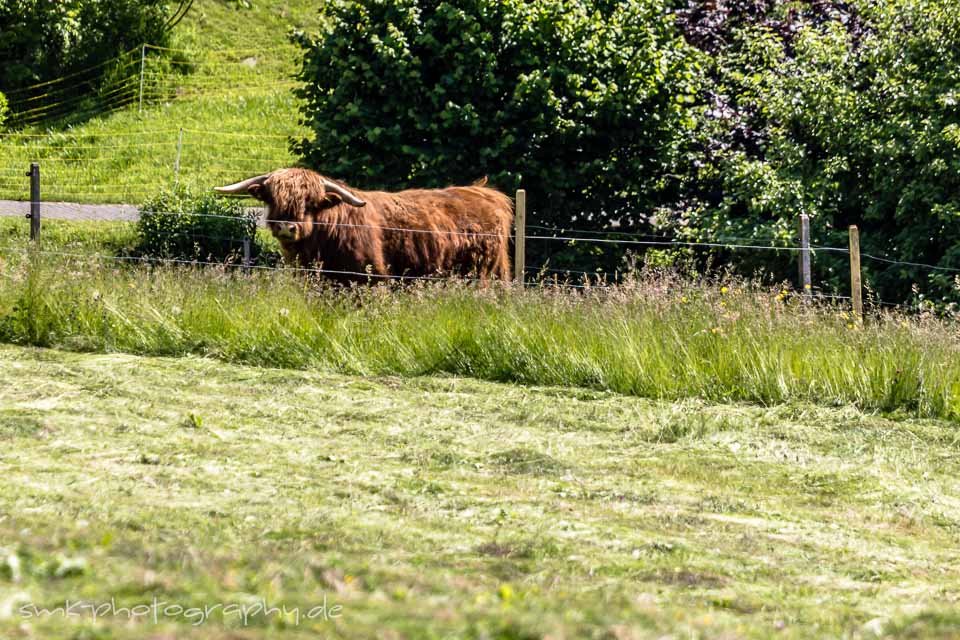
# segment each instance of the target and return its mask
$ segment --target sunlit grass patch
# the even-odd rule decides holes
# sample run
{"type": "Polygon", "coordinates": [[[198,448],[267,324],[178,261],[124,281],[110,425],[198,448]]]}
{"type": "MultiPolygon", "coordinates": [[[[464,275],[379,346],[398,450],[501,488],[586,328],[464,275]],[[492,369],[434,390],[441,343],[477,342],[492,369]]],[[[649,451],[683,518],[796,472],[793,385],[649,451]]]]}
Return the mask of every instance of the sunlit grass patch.
{"type": "Polygon", "coordinates": [[[30,183],[23,175],[32,161],[41,163],[41,197],[46,201],[138,204],[161,189],[178,184],[204,189],[293,164],[296,159],[289,149],[289,140],[307,135],[299,120],[299,101],[292,93],[301,57],[299,49],[289,38],[291,28],[312,29],[320,25],[321,15],[316,3],[299,0],[281,3],[197,1],[174,31],[169,49],[148,49],[145,61],[142,106],[140,99],[140,48],[126,70],[130,91],[121,102],[85,113],[65,111],[65,118],[43,122],[0,136],[0,199],[28,200],[30,183]]]}
{"type": "Polygon", "coordinates": [[[910,633],[918,637],[950,637],[954,628],[949,608],[960,588],[952,544],[960,514],[949,493],[958,469],[951,421],[884,418],[854,409],[792,403],[775,407],[647,400],[595,390],[498,384],[463,378],[348,377],[337,374],[240,366],[206,358],[148,358],[117,354],[84,354],[6,346],[0,348],[0,384],[0,459],[6,472],[0,476],[0,597],[5,602],[53,607],[70,598],[132,606],[157,599],[189,605],[266,601],[308,608],[324,597],[343,607],[343,619],[300,623],[258,615],[244,628],[234,616],[215,615],[197,627],[175,619],[130,624],[125,618],[1,617],[0,634],[132,638],[154,635],[209,639],[233,637],[382,637],[387,630],[405,635],[479,638],[498,633],[511,637],[659,637],[669,635],[806,638],[910,633]],[[686,413],[722,427],[667,441],[650,437],[686,413]]]}
{"type": "MultiPolygon", "coordinates": [[[[691,280],[668,274],[641,274],[617,286],[570,290],[547,283],[522,290],[514,285],[498,285],[485,289],[457,281],[403,285],[375,284],[344,290],[288,270],[178,267],[131,267],[108,260],[34,256],[31,261],[23,253],[5,255],[5,277],[0,280],[0,337],[9,342],[150,355],[207,355],[233,362],[374,376],[462,375],[496,381],[584,388],[662,399],[698,398],[715,402],[748,402],[767,406],[798,401],[909,415],[957,418],[960,414],[960,349],[955,321],[877,312],[862,329],[849,329],[841,307],[780,299],[780,290],[738,280],[691,280]]],[[[706,438],[727,428],[724,422],[685,414],[662,418],[644,437],[653,442],[678,442],[706,438]]]]}

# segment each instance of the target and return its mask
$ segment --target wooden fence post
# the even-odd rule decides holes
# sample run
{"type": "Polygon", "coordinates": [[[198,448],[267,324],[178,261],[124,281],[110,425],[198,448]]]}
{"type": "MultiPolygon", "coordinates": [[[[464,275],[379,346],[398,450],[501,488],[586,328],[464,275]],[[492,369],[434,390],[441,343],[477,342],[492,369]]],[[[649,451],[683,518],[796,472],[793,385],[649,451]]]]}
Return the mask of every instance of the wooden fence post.
{"type": "Polygon", "coordinates": [[[26,217],[30,219],[30,239],[35,242],[39,242],[41,229],[40,188],[40,167],[38,163],[31,163],[29,172],[26,174],[30,179],[30,212],[26,217]]]}
{"type": "Polygon", "coordinates": [[[849,228],[849,243],[850,263],[851,285],[851,296],[853,311],[855,320],[859,325],[863,320],[863,309],[859,232],[857,225],[851,225],[849,228]]]}
{"type": "Polygon", "coordinates": [[[521,189],[516,192],[515,221],[515,254],[514,258],[515,274],[515,281],[522,285],[524,284],[525,270],[525,238],[526,216],[526,194],[525,190],[521,189]]]}
{"type": "Polygon", "coordinates": [[[806,214],[801,214],[800,219],[800,246],[799,277],[802,295],[805,301],[809,301],[812,296],[811,263],[810,260],[810,239],[809,216],[806,214]]]}

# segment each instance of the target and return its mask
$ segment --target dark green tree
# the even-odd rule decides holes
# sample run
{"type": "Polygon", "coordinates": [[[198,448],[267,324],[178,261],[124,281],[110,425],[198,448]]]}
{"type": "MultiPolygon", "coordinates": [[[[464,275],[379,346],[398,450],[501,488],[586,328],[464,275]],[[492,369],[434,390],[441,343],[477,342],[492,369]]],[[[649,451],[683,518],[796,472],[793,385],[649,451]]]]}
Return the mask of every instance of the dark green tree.
{"type": "Polygon", "coordinates": [[[693,50],[683,42],[663,1],[479,0],[452,2],[436,0],[335,1],[326,6],[323,33],[298,38],[306,52],[301,77],[305,81],[303,118],[315,135],[296,144],[306,163],[328,174],[367,187],[445,186],[489,176],[491,183],[509,192],[522,186],[531,193],[531,222],[553,226],[649,228],[648,214],[663,202],[672,201],[678,149],[693,124],[688,115],[698,75],[693,50]]]}
{"type": "MultiPolygon", "coordinates": [[[[714,240],[752,239],[759,243],[795,244],[798,215],[812,215],[814,243],[844,246],[847,224],[860,224],[864,251],[879,258],[935,264],[941,271],[865,259],[866,274],[881,298],[898,301],[920,294],[944,304],[956,298],[960,248],[960,16],[951,0],[728,0],[674,8],[668,0],[617,1],[365,0],[329,4],[322,34],[303,37],[304,121],[315,133],[295,145],[308,164],[328,174],[368,187],[440,186],[485,176],[508,192],[521,185],[530,191],[531,222],[555,228],[617,229],[714,240]]],[[[718,253],[713,256],[750,272],[762,268],[780,278],[794,277],[794,254],[718,253]]],[[[845,257],[820,252],[815,263],[819,283],[846,290],[845,257]]],[[[567,245],[560,265],[592,268],[620,255],[610,247],[593,248],[593,256],[567,245]]],[[[527,252],[535,264],[550,253],[535,245],[527,252]]]]}
{"type": "MultiPolygon", "coordinates": [[[[64,104],[67,108],[58,111],[70,112],[75,105],[74,98],[94,92],[105,77],[109,78],[118,63],[113,59],[146,43],[163,44],[167,41],[168,9],[165,0],[0,0],[0,88],[7,92],[12,112],[36,109],[49,104],[64,104]],[[68,75],[63,82],[53,83],[49,81],[68,75]],[[27,88],[42,83],[35,91],[27,88]]],[[[139,56],[132,54],[118,64],[134,65],[139,56]]]]}
{"type": "MultiPolygon", "coordinates": [[[[865,253],[899,261],[930,263],[945,269],[960,269],[960,77],[960,20],[954,3],[944,0],[892,0],[888,2],[799,2],[735,0],[706,9],[698,2],[680,14],[680,25],[689,41],[712,55],[698,101],[703,111],[689,163],[697,169],[686,174],[686,200],[679,203],[670,219],[694,237],[753,236],[793,243],[798,214],[811,214],[815,243],[845,246],[847,225],[859,224],[865,253]]],[[[911,297],[913,288],[944,303],[956,298],[955,272],[891,264],[867,258],[864,269],[881,298],[900,302],[911,297]]],[[[823,252],[818,258],[820,279],[843,289],[847,287],[845,257],[823,252]]]]}

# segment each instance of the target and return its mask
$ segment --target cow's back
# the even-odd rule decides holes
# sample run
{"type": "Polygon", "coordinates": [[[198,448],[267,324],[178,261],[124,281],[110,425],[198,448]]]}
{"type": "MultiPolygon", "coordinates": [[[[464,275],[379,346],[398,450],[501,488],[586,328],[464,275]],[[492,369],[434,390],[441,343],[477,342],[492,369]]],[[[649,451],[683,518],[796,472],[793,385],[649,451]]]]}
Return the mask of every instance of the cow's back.
{"type": "Polygon", "coordinates": [[[430,190],[409,190],[394,194],[376,193],[382,197],[383,239],[384,257],[392,273],[412,275],[429,275],[436,272],[488,275],[502,275],[496,265],[507,257],[510,228],[512,224],[512,203],[508,197],[494,189],[472,186],[430,190]]]}

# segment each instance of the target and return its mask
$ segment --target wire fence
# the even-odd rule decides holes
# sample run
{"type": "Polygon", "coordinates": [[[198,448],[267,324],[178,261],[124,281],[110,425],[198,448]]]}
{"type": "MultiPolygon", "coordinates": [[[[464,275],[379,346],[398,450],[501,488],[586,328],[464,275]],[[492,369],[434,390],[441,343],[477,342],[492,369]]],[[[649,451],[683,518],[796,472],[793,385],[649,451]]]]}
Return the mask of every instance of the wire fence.
{"type": "Polygon", "coordinates": [[[0,133],[0,200],[26,200],[29,196],[28,185],[23,179],[25,162],[38,162],[42,165],[44,198],[53,201],[86,203],[141,204],[146,198],[177,186],[188,189],[208,190],[215,181],[231,182],[256,174],[295,164],[296,159],[290,148],[290,136],[268,134],[261,136],[176,127],[165,129],[146,129],[139,135],[109,137],[83,133],[48,136],[18,133],[0,133]]]}
{"type": "Polygon", "coordinates": [[[18,128],[59,120],[68,116],[75,119],[106,113],[129,104],[138,97],[139,56],[137,52],[139,48],[122,53],[118,56],[87,68],[50,80],[26,87],[7,91],[9,115],[8,126],[18,128]]]}
{"type": "MultiPolygon", "coordinates": [[[[417,274],[376,273],[368,270],[334,269],[322,266],[284,266],[274,246],[272,257],[264,262],[262,256],[254,257],[250,248],[259,240],[269,238],[268,231],[252,232],[252,221],[264,226],[263,210],[247,210],[246,217],[196,212],[185,212],[192,219],[240,223],[225,232],[211,233],[202,229],[156,229],[150,232],[155,238],[168,239],[174,243],[184,241],[196,251],[192,257],[154,255],[106,254],[99,250],[85,251],[70,250],[70,244],[55,251],[45,247],[33,249],[35,254],[74,259],[88,259],[107,262],[206,267],[220,267],[230,270],[265,271],[281,269],[300,273],[352,278],[356,280],[381,281],[446,280],[450,274],[417,274]],[[226,245],[226,253],[216,260],[208,252],[212,242],[226,245]]],[[[568,229],[563,232],[543,225],[529,225],[536,233],[524,233],[524,239],[569,246],[570,242],[603,246],[617,246],[623,249],[638,247],[664,247],[738,251],[777,252],[795,255],[799,252],[849,254],[850,248],[828,246],[806,247],[795,244],[767,244],[725,241],[720,239],[697,241],[668,237],[661,234],[636,234],[655,237],[655,240],[624,237],[630,234],[625,231],[606,232],[620,237],[600,237],[603,233],[568,229]],[[573,235],[574,231],[593,234],[589,236],[573,235]]],[[[564,269],[545,264],[523,266],[527,285],[581,289],[601,287],[618,283],[628,276],[629,268],[610,270],[564,269]]],[[[375,229],[384,235],[397,234],[415,238],[426,235],[455,239],[502,237],[501,234],[451,229],[415,228],[384,224],[315,220],[310,222],[288,221],[284,223],[334,228],[348,232],[360,229],[375,229]]],[[[833,290],[823,291],[813,287],[805,298],[825,303],[846,304],[853,298],[833,290]]],[[[883,258],[883,262],[933,270],[944,269],[935,265],[883,258]]],[[[23,253],[29,251],[22,241],[0,246],[2,253],[23,253]]],[[[176,218],[186,214],[178,211],[149,211],[149,216],[176,218]]],[[[61,203],[41,203],[42,209],[69,210],[71,206],[61,203]]],[[[901,305],[873,298],[870,302],[876,306],[896,307],[901,305]]],[[[475,274],[460,274],[460,278],[472,282],[478,280],[475,274]]],[[[137,214],[128,208],[125,219],[134,220],[137,214]]],[[[511,233],[504,241],[516,242],[511,233]]],[[[0,215],[10,212],[0,205],[0,215]]],[[[876,257],[863,253],[863,258],[872,259],[876,257]]]]}
{"type": "Polygon", "coordinates": [[[145,44],[88,68],[26,87],[5,92],[9,102],[8,127],[22,128],[65,119],[74,121],[105,114],[136,104],[140,108],[186,97],[228,97],[240,95],[267,95],[278,92],[288,93],[302,84],[294,78],[296,67],[296,48],[292,46],[272,48],[252,47],[245,49],[194,50],[145,44]]]}
{"type": "Polygon", "coordinates": [[[35,85],[5,91],[9,104],[6,132],[0,133],[0,200],[25,200],[29,194],[21,176],[24,162],[43,163],[45,199],[65,202],[139,204],[161,190],[176,186],[207,189],[213,180],[233,181],[253,172],[260,173],[295,163],[290,140],[307,135],[294,118],[267,123],[264,130],[227,132],[190,126],[188,110],[186,126],[158,127],[148,117],[123,125],[135,131],[99,132],[92,126],[74,127],[94,117],[135,108],[142,113],[187,98],[224,99],[229,105],[237,100],[273,99],[280,95],[294,112],[298,50],[294,44],[277,47],[254,46],[234,49],[188,49],[144,44],[103,62],[35,85]]]}
{"type": "MultiPolygon", "coordinates": [[[[191,127],[157,128],[146,125],[142,131],[120,134],[62,132],[54,135],[23,132],[0,133],[0,158],[4,148],[18,148],[0,169],[0,214],[26,214],[30,186],[23,173],[25,154],[43,164],[44,207],[50,218],[135,220],[138,207],[162,188],[177,186],[208,192],[213,183],[228,182],[296,163],[288,135],[221,131],[191,127]],[[152,172],[149,181],[143,179],[143,172],[130,172],[125,165],[131,156],[152,172]],[[107,203],[102,208],[89,203],[107,203]]],[[[784,235],[769,236],[720,234],[717,238],[677,237],[615,229],[583,229],[532,224],[524,228],[524,240],[569,246],[584,245],[624,249],[667,248],[784,254],[850,254],[848,247],[814,245],[802,246],[784,235]]],[[[590,270],[551,264],[548,256],[538,265],[523,265],[527,274],[568,278],[616,278],[609,267],[590,270]]],[[[903,259],[897,256],[861,253],[863,261],[943,274],[960,274],[960,268],[903,259]]],[[[477,235],[469,233],[383,226],[380,231],[412,234],[477,235]]],[[[850,299],[835,292],[819,292],[823,299],[850,299]]],[[[216,238],[198,236],[200,242],[216,238]]]]}
{"type": "MultiPolygon", "coordinates": [[[[0,254],[9,255],[29,253],[71,260],[93,260],[98,262],[211,268],[216,267],[231,271],[261,272],[278,270],[370,282],[385,281],[442,281],[454,276],[463,281],[476,282],[480,280],[475,273],[443,274],[376,273],[370,270],[326,268],[322,263],[307,266],[285,264],[265,227],[264,207],[246,209],[245,217],[199,212],[149,211],[150,216],[175,218],[186,215],[193,219],[240,223],[221,233],[206,232],[202,227],[191,229],[154,229],[152,235],[191,247],[194,255],[188,257],[163,255],[137,254],[127,249],[113,253],[105,253],[92,241],[65,242],[57,250],[41,245],[32,247],[23,243],[23,236],[6,236],[11,242],[0,244],[0,254]],[[220,243],[220,258],[208,253],[213,243],[220,243]]],[[[784,242],[784,238],[769,238],[766,244],[755,238],[737,238],[737,243],[729,237],[697,240],[654,234],[631,234],[627,231],[611,230],[598,231],[557,228],[533,224],[523,230],[523,239],[568,247],[573,243],[626,250],[649,247],[716,251],[774,253],[795,256],[809,250],[811,256],[822,254],[850,256],[851,248],[832,246],[806,246],[784,242]]],[[[625,265],[614,269],[600,267],[592,270],[556,267],[546,261],[541,264],[524,264],[525,285],[581,290],[615,285],[630,277],[631,269],[625,265]]],[[[451,229],[415,228],[384,224],[314,220],[310,222],[284,221],[288,223],[335,228],[348,232],[360,229],[375,229],[385,236],[397,234],[413,237],[432,236],[456,239],[503,237],[499,234],[451,229]]],[[[136,221],[142,213],[134,206],[120,208],[57,202],[41,202],[40,206],[45,218],[136,221]]],[[[797,286],[793,293],[809,301],[827,304],[856,305],[856,297],[837,290],[797,286]]],[[[889,266],[899,266],[939,273],[960,273],[960,269],[863,253],[859,257],[889,266]]],[[[867,307],[906,309],[914,305],[883,300],[868,292],[867,307]]],[[[30,203],[0,203],[0,216],[25,214],[30,203]]],[[[503,240],[516,244],[516,236],[511,233],[503,240]]]]}

